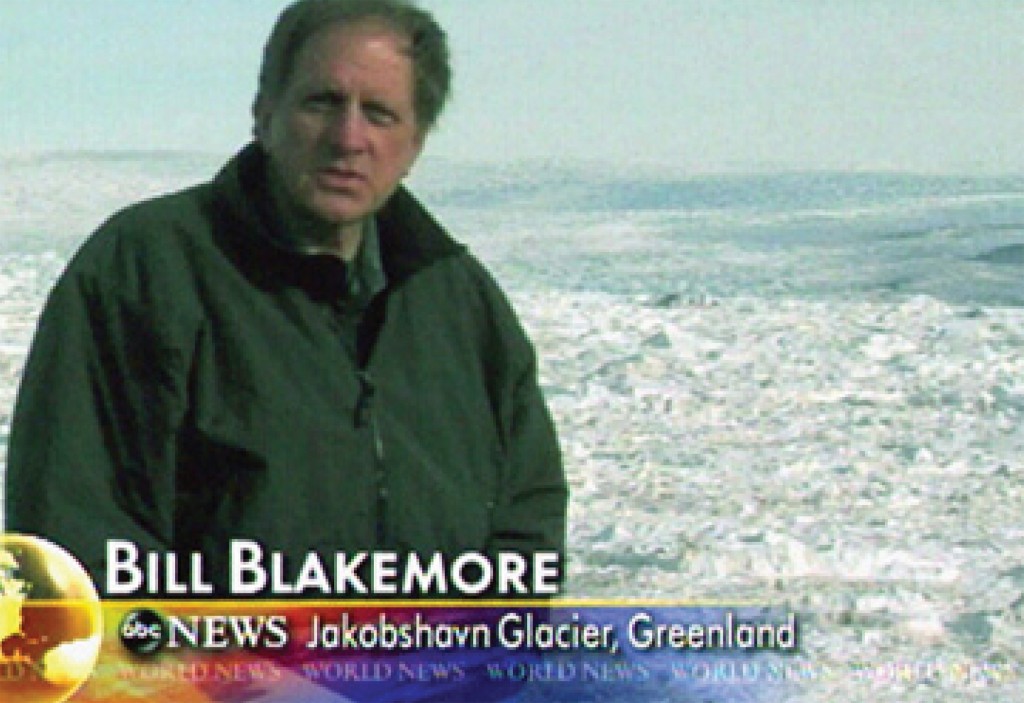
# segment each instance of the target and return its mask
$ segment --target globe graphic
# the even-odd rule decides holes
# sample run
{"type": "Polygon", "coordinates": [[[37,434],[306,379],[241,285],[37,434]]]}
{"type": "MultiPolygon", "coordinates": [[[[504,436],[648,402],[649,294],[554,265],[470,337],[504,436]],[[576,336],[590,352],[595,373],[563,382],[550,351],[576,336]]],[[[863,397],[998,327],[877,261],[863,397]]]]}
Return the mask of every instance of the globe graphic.
{"type": "Polygon", "coordinates": [[[100,650],[102,635],[102,614],[98,595],[88,575],[79,563],[64,550],[52,543],[37,537],[8,534],[0,536],[0,700],[23,703],[60,703],[70,697],[91,675],[100,650]]]}

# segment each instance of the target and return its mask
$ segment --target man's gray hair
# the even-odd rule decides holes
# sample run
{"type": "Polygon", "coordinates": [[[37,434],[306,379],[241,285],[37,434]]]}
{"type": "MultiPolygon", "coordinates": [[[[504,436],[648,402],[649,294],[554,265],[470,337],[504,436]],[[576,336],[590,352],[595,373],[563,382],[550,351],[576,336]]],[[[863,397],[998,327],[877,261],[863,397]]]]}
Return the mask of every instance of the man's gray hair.
{"type": "Polygon", "coordinates": [[[369,20],[379,21],[409,40],[408,53],[413,63],[414,75],[414,106],[418,125],[425,132],[435,124],[449,96],[452,73],[446,35],[430,14],[406,0],[298,0],[283,11],[276,23],[267,42],[260,71],[256,104],[277,99],[284,90],[291,75],[298,54],[309,39],[318,32],[330,27],[349,25],[369,20]]]}

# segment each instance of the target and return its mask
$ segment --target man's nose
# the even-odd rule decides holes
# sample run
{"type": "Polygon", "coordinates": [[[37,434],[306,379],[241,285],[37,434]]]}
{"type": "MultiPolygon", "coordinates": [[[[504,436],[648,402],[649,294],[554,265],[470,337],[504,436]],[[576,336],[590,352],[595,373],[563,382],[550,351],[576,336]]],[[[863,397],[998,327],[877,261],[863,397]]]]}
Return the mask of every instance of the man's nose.
{"type": "Polygon", "coordinates": [[[350,103],[334,114],[330,129],[330,135],[331,143],[340,150],[347,153],[361,151],[365,149],[368,135],[366,119],[356,105],[350,103]]]}

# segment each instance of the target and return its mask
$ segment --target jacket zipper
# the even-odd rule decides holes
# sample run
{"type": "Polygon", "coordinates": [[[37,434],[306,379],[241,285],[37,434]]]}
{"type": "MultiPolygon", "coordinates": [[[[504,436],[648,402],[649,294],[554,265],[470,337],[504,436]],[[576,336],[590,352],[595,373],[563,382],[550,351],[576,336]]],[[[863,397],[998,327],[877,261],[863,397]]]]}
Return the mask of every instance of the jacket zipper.
{"type": "Polygon", "coordinates": [[[386,539],[386,524],[385,517],[388,494],[386,483],[384,444],[374,406],[374,399],[376,388],[372,378],[367,371],[361,369],[358,373],[361,389],[357,413],[357,422],[360,427],[368,426],[371,436],[376,476],[376,494],[375,533],[378,546],[384,546],[386,539]]]}

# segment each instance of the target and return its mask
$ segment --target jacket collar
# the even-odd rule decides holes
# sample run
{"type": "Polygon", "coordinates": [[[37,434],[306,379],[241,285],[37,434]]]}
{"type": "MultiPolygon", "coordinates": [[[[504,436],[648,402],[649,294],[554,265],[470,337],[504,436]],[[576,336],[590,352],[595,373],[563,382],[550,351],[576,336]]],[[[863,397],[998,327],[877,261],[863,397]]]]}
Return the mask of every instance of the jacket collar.
{"type": "MultiPolygon", "coordinates": [[[[226,164],[212,182],[217,211],[235,223],[232,229],[243,239],[233,238],[239,247],[236,253],[270,275],[276,274],[314,288],[326,287],[321,293],[330,297],[337,294],[332,280],[339,276],[344,279],[344,263],[332,256],[319,254],[307,255],[294,252],[281,245],[282,238],[274,235],[275,218],[270,214],[266,175],[267,159],[259,144],[249,143],[226,164]]],[[[416,272],[442,259],[464,251],[464,246],[453,240],[422,205],[403,186],[399,187],[376,215],[380,254],[389,288],[397,286],[416,272]]]]}

